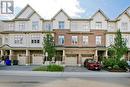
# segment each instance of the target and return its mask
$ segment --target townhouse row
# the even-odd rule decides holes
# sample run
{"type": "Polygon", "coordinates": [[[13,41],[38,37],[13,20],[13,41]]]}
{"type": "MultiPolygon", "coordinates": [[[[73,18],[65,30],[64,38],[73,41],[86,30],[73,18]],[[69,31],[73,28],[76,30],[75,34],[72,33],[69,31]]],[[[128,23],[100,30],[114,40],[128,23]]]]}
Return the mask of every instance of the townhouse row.
{"type": "MultiPolygon", "coordinates": [[[[108,53],[107,49],[110,45],[114,43],[114,39],[117,29],[120,29],[125,40],[127,44],[128,48],[130,48],[130,7],[129,7],[124,11],[116,18],[112,20],[107,17],[102,10],[99,10],[93,14],[90,18],[80,19],[72,18],[63,10],[62,9],[58,12],[49,20],[47,20],[43,18],[29,5],[27,5],[14,19],[10,20],[1,20],[0,23],[0,56],[3,57],[9,56],[10,59],[15,60],[19,60],[19,64],[21,65],[30,64],[39,65],[43,64],[43,63],[45,59],[45,54],[43,54],[43,49],[44,37],[45,37],[47,33],[51,32],[54,38],[55,46],[57,53],[57,58],[61,60],[60,64],[71,65],[83,65],[84,61],[84,60],[89,58],[94,59],[98,61],[100,61],[102,57],[108,57],[108,53]]],[[[125,56],[124,54],[124,58],[130,60],[130,49],[125,56]]]]}

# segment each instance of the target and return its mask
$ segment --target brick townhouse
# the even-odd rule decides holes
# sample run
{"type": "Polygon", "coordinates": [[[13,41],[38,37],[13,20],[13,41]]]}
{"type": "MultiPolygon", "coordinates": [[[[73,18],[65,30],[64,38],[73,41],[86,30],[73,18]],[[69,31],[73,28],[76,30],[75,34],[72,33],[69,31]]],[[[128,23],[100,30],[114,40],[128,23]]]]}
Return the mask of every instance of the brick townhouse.
{"type": "Polygon", "coordinates": [[[10,20],[1,20],[0,23],[0,54],[1,58],[3,56],[8,55],[10,59],[14,60],[15,59],[19,60],[19,65],[31,64],[34,65],[42,65],[44,60],[43,47],[42,42],[43,44],[43,39],[48,32],[51,32],[54,37],[55,45],[57,53],[61,59],[65,64],[66,65],[74,66],[79,65],[83,65],[85,59],[89,59],[89,58],[97,60],[101,60],[102,57],[108,57],[108,52],[107,48],[114,42],[115,33],[117,29],[120,29],[126,42],[129,49],[129,50],[125,56],[124,54],[124,58],[130,60],[130,7],[129,7],[119,15],[119,16],[112,20],[107,17],[102,10],[99,10],[92,15],[91,18],[87,18],[81,19],[72,18],[63,10],[62,9],[58,12],[49,20],[47,20],[43,18],[29,5],[27,5],[14,19],[10,20]]]}

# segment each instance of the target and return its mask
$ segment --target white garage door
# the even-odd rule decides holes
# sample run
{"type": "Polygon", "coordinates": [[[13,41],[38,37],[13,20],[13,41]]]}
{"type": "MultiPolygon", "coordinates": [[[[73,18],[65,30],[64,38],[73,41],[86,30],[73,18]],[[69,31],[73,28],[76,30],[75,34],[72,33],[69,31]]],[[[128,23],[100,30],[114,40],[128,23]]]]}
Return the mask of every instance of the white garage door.
{"type": "Polygon", "coordinates": [[[18,54],[18,64],[21,65],[26,65],[27,61],[27,58],[25,54],[18,54]]]}
{"type": "Polygon", "coordinates": [[[43,58],[42,54],[33,54],[32,57],[32,64],[35,65],[42,65],[43,63],[43,58]]]}
{"type": "Polygon", "coordinates": [[[65,65],[68,66],[76,66],[77,64],[77,57],[66,57],[65,60],[65,65]]]}

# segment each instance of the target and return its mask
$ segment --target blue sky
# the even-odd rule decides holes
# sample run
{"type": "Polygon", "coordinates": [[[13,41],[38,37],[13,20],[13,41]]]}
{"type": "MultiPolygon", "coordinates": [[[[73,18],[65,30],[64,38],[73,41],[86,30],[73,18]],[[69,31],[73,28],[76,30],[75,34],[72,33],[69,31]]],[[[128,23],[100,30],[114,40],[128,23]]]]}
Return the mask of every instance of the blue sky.
{"type": "Polygon", "coordinates": [[[52,18],[61,8],[71,17],[74,18],[87,18],[91,16],[99,9],[103,10],[106,15],[111,19],[114,19],[115,18],[122,12],[127,8],[130,6],[130,0],[12,0],[14,1],[15,13],[14,15],[1,15],[0,13],[0,19],[9,18],[14,18],[14,16],[20,12],[27,4],[31,5],[43,18],[48,19],[52,18]]]}
{"type": "Polygon", "coordinates": [[[80,3],[81,7],[85,9],[85,13],[81,14],[83,18],[84,17],[89,17],[90,16],[99,9],[99,8],[103,10],[106,15],[110,18],[112,18],[112,19],[116,17],[127,8],[130,6],[130,0],[80,0],[80,3]]]}

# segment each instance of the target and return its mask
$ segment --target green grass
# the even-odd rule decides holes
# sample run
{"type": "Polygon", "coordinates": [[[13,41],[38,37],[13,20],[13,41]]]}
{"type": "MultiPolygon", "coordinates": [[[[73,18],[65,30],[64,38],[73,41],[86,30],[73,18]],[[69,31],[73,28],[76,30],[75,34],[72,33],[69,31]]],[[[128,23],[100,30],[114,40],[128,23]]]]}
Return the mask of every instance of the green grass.
{"type": "Polygon", "coordinates": [[[56,72],[63,72],[64,71],[64,67],[59,65],[56,65],[52,64],[54,65],[42,66],[38,67],[33,69],[32,71],[43,71],[56,72]]]}

